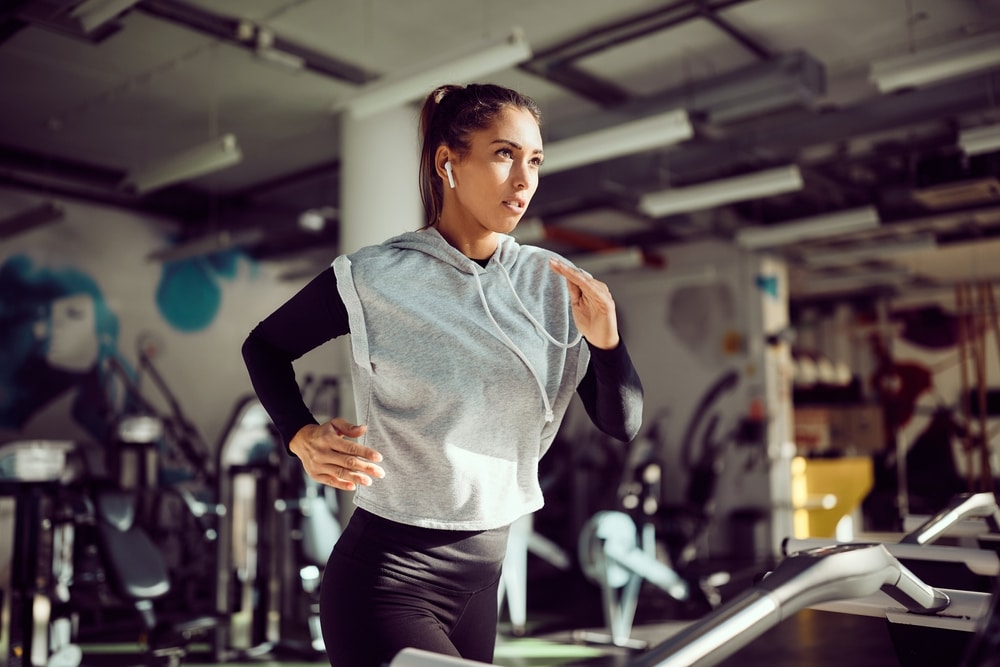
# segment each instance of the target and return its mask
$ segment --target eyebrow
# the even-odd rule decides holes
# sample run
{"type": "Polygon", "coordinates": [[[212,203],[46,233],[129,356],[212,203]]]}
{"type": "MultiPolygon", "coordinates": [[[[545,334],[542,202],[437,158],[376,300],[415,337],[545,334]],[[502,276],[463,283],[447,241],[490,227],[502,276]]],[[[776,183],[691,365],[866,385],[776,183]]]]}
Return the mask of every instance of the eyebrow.
{"type": "MultiPolygon", "coordinates": [[[[491,145],[500,144],[508,145],[518,150],[523,150],[523,146],[516,142],[506,139],[499,138],[491,142],[491,145]]],[[[533,151],[533,155],[542,155],[544,150],[540,149],[536,149],[533,151]]]]}

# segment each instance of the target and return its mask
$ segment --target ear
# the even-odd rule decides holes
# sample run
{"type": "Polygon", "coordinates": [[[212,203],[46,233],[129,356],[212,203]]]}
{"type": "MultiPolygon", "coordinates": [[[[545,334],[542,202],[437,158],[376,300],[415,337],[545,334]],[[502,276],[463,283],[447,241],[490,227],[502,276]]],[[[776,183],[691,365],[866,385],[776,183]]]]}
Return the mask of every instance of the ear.
{"type": "Polygon", "coordinates": [[[439,178],[446,181],[454,178],[454,171],[450,178],[446,168],[445,163],[450,161],[453,169],[455,165],[454,157],[446,145],[440,145],[435,154],[435,169],[439,178]]]}

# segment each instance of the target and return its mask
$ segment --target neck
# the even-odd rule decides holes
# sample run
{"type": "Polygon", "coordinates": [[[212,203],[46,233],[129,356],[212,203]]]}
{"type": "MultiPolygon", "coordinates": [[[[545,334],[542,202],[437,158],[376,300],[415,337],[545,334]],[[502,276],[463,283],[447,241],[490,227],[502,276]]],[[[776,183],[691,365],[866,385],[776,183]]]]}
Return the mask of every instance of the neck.
{"type": "Polygon", "coordinates": [[[495,232],[484,230],[478,230],[472,233],[463,225],[452,222],[446,217],[442,215],[436,226],[438,231],[447,242],[466,256],[472,259],[486,259],[492,256],[496,249],[499,241],[498,236],[495,232]]]}

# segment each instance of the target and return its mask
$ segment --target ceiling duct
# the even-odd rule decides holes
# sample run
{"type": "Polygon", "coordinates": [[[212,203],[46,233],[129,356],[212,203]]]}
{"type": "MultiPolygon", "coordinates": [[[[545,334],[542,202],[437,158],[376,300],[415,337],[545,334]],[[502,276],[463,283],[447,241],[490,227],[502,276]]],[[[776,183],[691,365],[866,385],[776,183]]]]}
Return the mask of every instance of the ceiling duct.
{"type": "Polygon", "coordinates": [[[642,105],[648,104],[656,108],[685,108],[693,115],[703,115],[708,122],[724,124],[794,107],[811,109],[826,92],[826,75],[824,65],[804,51],[793,51],[702,81],[693,81],[671,91],[644,98],[642,105]]]}

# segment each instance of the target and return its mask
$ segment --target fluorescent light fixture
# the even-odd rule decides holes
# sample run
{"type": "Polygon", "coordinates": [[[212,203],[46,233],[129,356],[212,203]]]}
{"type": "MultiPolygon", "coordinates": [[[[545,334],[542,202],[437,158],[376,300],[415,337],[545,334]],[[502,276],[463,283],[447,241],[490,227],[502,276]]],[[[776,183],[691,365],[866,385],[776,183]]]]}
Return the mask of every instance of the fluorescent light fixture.
{"type": "Polygon", "coordinates": [[[220,170],[235,165],[241,161],[242,155],[234,135],[226,134],[203,145],[186,150],[130,172],[122,182],[122,187],[140,194],[220,170]]]}
{"type": "Polygon", "coordinates": [[[638,207],[642,212],[654,217],[661,217],[676,213],[700,210],[729,203],[759,198],[799,190],[804,186],[799,168],[795,164],[691,186],[674,188],[644,195],[639,200],[638,207]]]}
{"type": "Polygon", "coordinates": [[[890,243],[875,243],[870,245],[833,250],[825,250],[820,252],[804,254],[803,259],[804,263],[811,266],[833,266],[849,264],[856,262],[885,259],[922,251],[933,250],[938,246],[934,234],[923,234],[912,238],[890,243]]]}
{"type": "Polygon", "coordinates": [[[883,93],[902,89],[921,86],[969,74],[1000,65],[1000,32],[991,32],[984,34],[873,63],[870,69],[870,78],[883,93]]]}
{"type": "Polygon", "coordinates": [[[750,249],[774,247],[815,239],[834,237],[839,235],[876,228],[881,222],[876,208],[869,206],[826,215],[822,215],[778,225],[763,227],[746,228],[738,231],[735,238],[737,244],[750,249]]]}
{"type": "Polygon", "coordinates": [[[138,3],[140,0],[85,0],[78,4],[71,10],[70,15],[77,20],[85,33],[89,33],[93,31],[112,20],[138,3]]]}
{"type": "Polygon", "coordinates": [[[28,209],[19,212],[0,220],[0,240],[4,240],[38,227],[53,223],[62,219],[65,215],[65,209],[57,202],[47,201],[28,209]]]}
{"type": "Polygon", "coordinates": [[[459,51],[453,52],[361,87],[355,95],[334,105],[332,111],[346,111],[357,117],[365,117],[419,99],[438,86],[448,83],[459,83],[468,82],[526,61],[531,57],[532,51],[522,31],[514,27],[509,34],[491,42],[477,44],[459,51]]]}
{"type": "Polygon", "coordinates": [[[997,151],[1000,151],[1000,125],[991,125],[973,129],[964,130],[960,132],[958,143],[963,152],[968,155],[975,155],[997,151]]]}
{"type": "Polygon", "coordinates": [[[614,126],[546,144],[542,174],[548,174],[580,166],[681,142],[694,136],[686,110],[678,109],[627,122],[614,126]]]}

